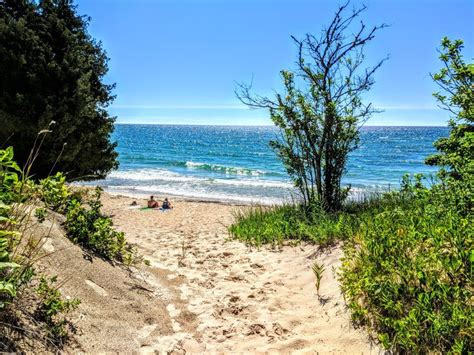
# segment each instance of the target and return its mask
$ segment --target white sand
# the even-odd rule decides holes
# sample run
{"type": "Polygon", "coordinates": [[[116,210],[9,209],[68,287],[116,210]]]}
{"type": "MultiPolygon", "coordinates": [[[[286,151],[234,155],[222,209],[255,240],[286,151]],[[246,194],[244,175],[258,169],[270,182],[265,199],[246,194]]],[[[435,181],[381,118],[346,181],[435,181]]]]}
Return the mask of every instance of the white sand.
{"type": "MultiPolygon", "coordinates": [[[[167,272],[167,280],[175,290],[176,298],[166,305],[167,316],[171,319],[173,334],[159,335],[151,325],[146,325],[136,333],[140,351],[233,352],[309,352],[332,353],[379,353],[379,348],[371,345],[365,332],[353,328],[335,277],[342,253],[340,246],[323,253],[317,253],[317,247],[312,245],[288,246],[278,251],[267,248],[251,249],[237,241],[230,241],[226,227],[233,221],[232,212],[239,207],[215,203],[176,201],[174,210],[167,212],[130,209],[131,198],[104,194],[104,212],[111,214],[116,227],[125,233],[128,240],[137,245],[140,251],[151,263],[152,268],[167,272]],[[316,295],[315,280],[311,267],[316,260],[326,267],[321,284],[320,293],[325,302],[320,301],[316,295]]],[[[141,206],[145,205],[145,200],[136,200],[141,206]]]]}

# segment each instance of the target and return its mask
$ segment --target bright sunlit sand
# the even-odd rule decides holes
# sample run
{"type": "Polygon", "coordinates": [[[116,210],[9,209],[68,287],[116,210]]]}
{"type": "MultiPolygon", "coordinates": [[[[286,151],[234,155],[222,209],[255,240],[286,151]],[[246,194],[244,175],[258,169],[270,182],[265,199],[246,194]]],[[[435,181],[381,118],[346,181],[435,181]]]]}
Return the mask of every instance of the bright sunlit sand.
{"type": "MultiPolygon", "coordinates": [[[[160,352],[182,350],[189,352],[216,351],[221,352],[286,351],[353,353],[375,353],[378,348],[373,346],[364,332],[353,327],[336,279],[336,275],[342,254],[339,246],[321,252],[317,246],[303,243],[293,247],[289,246],[278,249],[263,247],[259,250],[248,247],[237,241],[230,241],[226,226],[233,222],[233,212],[240,207],[218,203],[175,201],[173,210],[167,212],[129,208],[133,200],[144,206],[146,201],[121,196],[103,195],[104,211],[111,214],[116,228],[126,233],[127,239],[138,246],[139,250],[154,268],[166,271],[166,277],[160,280],[160,287],[168,288],[169,297],[165,299],[153,298],[149,302],[164,302],[166,306],[166,318],[170,317],[173,334],[159,335],[153,332],[155,324],[143,324],[143,328],[135,330],[137,345],[140,350],[160,352]],[[327,269],[321,283],[322,302],[317,297],[311,265],[318,259],[327,269]]],[[[135,305],[146,313],[148,304],[135,305]]],[[[121,348],[109,347],[103,351],[117,351],[121,348]]]]}

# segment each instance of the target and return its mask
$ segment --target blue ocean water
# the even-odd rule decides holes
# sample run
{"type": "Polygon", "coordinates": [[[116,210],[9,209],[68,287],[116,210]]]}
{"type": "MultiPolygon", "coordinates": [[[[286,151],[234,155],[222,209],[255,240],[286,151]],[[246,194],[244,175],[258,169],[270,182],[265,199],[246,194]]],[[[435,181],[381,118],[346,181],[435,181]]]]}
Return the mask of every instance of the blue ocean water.
{"type": "MultiPolygon", "coordinates": [[[[198,126],[172,125],[126,125],[118,124],[112,138],[118,142],[118,148],[120,167],[105,179],[94,183],[104,187],[109,192],[136,195],[164,195],[211,200],[227,200],[245,202],[275,203],[292,198],[294,191],[284,168],[268,145],[268,141],[275,138],[278,132],[274,127],[198,126]]],[[[434,152],[433,142],[440,137],[449,135],[448,127],[363,127],[361,133],[361,146],[350,155],[347,173],[343,180],[344,184],[352,184],[353,191],[382,190],[399,186],[401,178],[405,173],[423,173],[429,175],[437,170],[424,164],[424,158],[434,152]]]]}

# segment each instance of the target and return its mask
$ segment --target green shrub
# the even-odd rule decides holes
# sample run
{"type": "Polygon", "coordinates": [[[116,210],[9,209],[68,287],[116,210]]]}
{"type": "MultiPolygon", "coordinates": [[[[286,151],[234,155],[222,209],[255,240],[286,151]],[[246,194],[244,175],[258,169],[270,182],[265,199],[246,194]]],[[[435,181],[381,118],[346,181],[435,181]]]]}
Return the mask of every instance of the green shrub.
{"type": "Polygon", "coordinates": [[[36,208],[34,212],[34,214],[39,223],[43,223],[46,220],[47,212],[45,208],[36,208]]]}
{"type": "MultiPolygon", "coordinates": [[[[2,229],[0,228],[0,309],[4,308],[7,302],[16,296],[17,282],[12,271],[18,268],[20,265],[12,261],[10,253],[11,249],[9,245],[11,236],[14,232],[2,229]]],[[[0,224],[10,221],[0,212],[0,224]]],[[[0,207],[0,211],[4,209],[0,207]]]]}
{"type": "Polygon", "coordinates": [[[21,171],[17,164],[13,161],[13,149],[10,147],[5,150],[0,150],[0,309],[4,307],[16,295],[18,283],[17,271],[20,266],[18,263],[14,262],[12,252],[17,243],[18,237],[18,233],[16,230],[16,223],[15,219],[12,215],[10,203],[16,200],[15,188],[19,181],[18,173],[21,171]]]}
{"type": "Polygon", "coordinates": [[[3,203],[8,204],[15,201],[16,187],[19,182],[19,173],[21,173],[21,170],[13,159],[13,155],[14,155],[12,146],[7,148],[8,149],[2,150],[0,148],[0,199],[3,203]]]}
{"type": "Polygon", "coordinates": [[[52,210],[58,212],[63,213],[66,211],[68,204],[70,200],[70,193],[66,185],[66,178],[63,174],[58,172],[54,176],[50,176],[44,179],[39,182],[39,186],[40,197],[47,207],[52,210]]]}
{"type": "MultiPolygon", "coordinates": [[[[1,325],[3,330],[11,328],[17,329],[18,316],[34,308],[33,300],[29,297],[21,297],[28,288],[35,272],[34,265],[41,249],[41,240],[45,236],[39,237],[24,233],[31,225],[33,214],[40,223],[46,219],[47,209],[42,207],[31,209],[36,205],[38,194],[44,200],[46,206],[57,211],[64,211],[71,196],[66,187],[64,177],[60,174],[44,180],[37,184],[27,176],[28,166],[23,172],[13,160],[13,151],[11,147],[0,151],[0,317],[5,320],[1,325]],[[26,300],[26,308],[18,307],[22,300],[26,300]]],[[[67,328],[68,322],[65,317],[68,312],[76,307],[79,301],[75,300],[68,301],[63,299],[58,289],[53,287],[56,277],[48,279],[42,277],[36,290],[40,298],[40,302],[34,316],[34,324],[40,324],[45,327],[47,337],[53,339],[57,345],[61,345],[67,334],[67,328]]],[[[46,335],[42,333],[36,334],[37,328],[32,331],[25,328],[25,334],[46,335]]],[[[2,340],[9,338],[4,338],[2,333],[2,340]]]]}
{"type": "MultiPolygon", "coordinates": [[[[137,260],[136,250],[126,243],[124,233],[115,231],[112,224],[112,220],[101,213],[101,209],[102,205],[100,201],[101,192],[100,188],[96,188],[95,193],[91,196],[85,197],[88,193],[78,189],[74,190],[69,186],[66,185],[66,178],[62,173],[57,174],[41,180],[38,189],[40,198],[48,208],[60,213],[66,214],[66,221],[65,225],[68,237],[75,243],[79,244],[84,247],[107,259],[119,261],[129,265],[137,260]]],[[[35,213],[39,221],[44,219],[43,211],[40,208],[35,213]]]]}
{"type": "Polygon", "coordinates": [[[117,232],[113,228],[111,219],[101,214],[100,210],[102,206],[100,200],[101,190],[97,188],[94,197],[88,202],[88,206],[82,205],[79,201],[75,200],[71,201],[67,210],[66,221],[65,225],[68,236],[74,243],[77,243],[105,258],[111,260],[117,260],[130,265],[136,259],[136,251],[127,244],[123,232],[117,232]]]}
{"type": "Polygon", "coordinates": [[[62,341],[67,335],[67,326],[69,323],[65,317],[68,313],[77,308],[80,303],[79,299],[65,300],[58,288],[53,285],[57,282],[57,277],[46,278],[42,277],[36,290],[41,300],[36,312],[36,316],[46,324],[48,333],[57,343],[62,341]]]}
{"type": "MultiPolygon", "coordinates": [[[[30,208],[34,190],[38,191],[38,186],[32,180],[28,179],[13,160],[13,150],[11,147],[0,151],[0,311],[4,317],[12,310],[6,305],[13,304],[14,297],[18,297],[20,290],[30,282],[34,275],[34,267],[35,257],[38,253],[41,244],[39,240],[35,240],[30,237],[25,242],[22,231],[30,222],[30,208]]],[[[62,301],[60,292],[49,285],[55,282],[55,278],[48,280],[42,278],[37,291],[41,298],[41,302],[37,312],[38,320],[43,321],[51,335],[58,340],[64,338],[66,321],[63,315],[78,304],[78,300],[68,301],[62,301]]],[[[49,192],[44,195],[48,205],[53,206],[53,198],[60,190],[50,189],[51,184],[46,184],[39,190],[49,192]]],[[[40,223],[46,218],[46,210],[42,208],[35,208],[34,215],[40,223]]],[[[60,184],[64,185],[64,179],[57,175],[60,184]]],[[[17,309],[9,316],[15,317],[17,309]]],[[[9,323],[2,323],[8,327],[9,323]]],[[[27,305],[31,305],[30,299],[27,305]]]]}
{"type": "Polygon", "coordinates": [[[399,206],[385,208],[372,215],[362,215],[360,225],[353,237],[346,242],[341,277],[342,289],[355,321],[367,325],[375,331],[384,347],[399,352],[427,353],[431,351],[450,352],[466,352],[473,349],[474,328],[472,322],[474,315],[472,311],[472,271],[474,226],[471,211],[465,210],[465,206],[472,203],[472,194],[468,193],[469,187],[436,185],[429,190],[420,186],[418,177],[414,184],[406,179],[398,197],[400,201],[399,206]]]}

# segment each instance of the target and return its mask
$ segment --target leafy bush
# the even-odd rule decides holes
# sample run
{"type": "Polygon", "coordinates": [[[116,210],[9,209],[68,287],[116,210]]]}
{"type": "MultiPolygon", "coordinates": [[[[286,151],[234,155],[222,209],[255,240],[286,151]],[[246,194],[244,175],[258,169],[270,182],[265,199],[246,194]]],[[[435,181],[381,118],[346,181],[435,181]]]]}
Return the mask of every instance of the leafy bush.
{"type": "Polygon", "coordinates": [[[18,281],[16,270],[21,266],[13,261],[12,251],[16,243],[18,233],[15,227],[15,220],[11,212],[11,205],[5,204],[15,200],[15,187],[19,180],[18,174],[21,170],[13,159],[13,149],[10,147],[5,150],[0,150],[0,309],[4,307],[16,294],[18,281]]]}
{"type": "MultiPolygon", "coordinates": [[[[41,188],[28,178],[13,160],[13,150],[11,147],[0,151],[0,316],[6,320],[2,324],[2,331],[10,327],[10,322],[14,322],[23,311],[16,308],[19,296],[32,279],[34,275],[34,264],[41,246],[40,240],[34,240],[29,235],[27,241],[24,232],[30,224],[34,196],[33,192],[49,190],[41,188]]],[[[48,333],[48,337],[51,336],[59,342],[63,340],[66,333],[65,327],[66,323],[65,314],[79,304],[77,300],[69,301],[62,300],[60,292],[50,286],[56,278],[47,279],[42,278],[37,291],[41,298],[41,302],[36,315],[37,319],[45,323],[48,333]]],[[[34,215],[40,223],[46,219],[46,208],[34,208],[34,215]]],[[[51,200],[57,192],[53,191],[48,195],[47,200],[51,200]]],[[[27,307],[32,307],[32,300],[28,299],[27,307]]],[[[8,350],[3,343],[1,349],[8,350]]],[[[12,325],[15,330],[16,325],[12,325]]]]}
{"type": "Polygon", "coordinates": [[[67,335],[67,328],[68,322],[65,316],[71,311],[77,308],[80,303],[79,299],[65,300],[58,288],[53,286],[57,281],[57,277],[46,278],[42,277],[36,290],[41,299],[39,306],[36,312],[37,317],[45,322],[48,332],[56,342],[62,341],[67,335]]]}
{"type": "Polygon", "coordinates": [[[67,211],[65,226],[69,237],[72,241],[81,245],[110,260],[117,260],[129,264],[133,262],[135,258],[135,250],[127,244],[123,232],[118,232],[113,229],[111,219],[101,214],[100,210],[102,205],[100,201],[101,190],[97,187],[94,197],[88,202],[88,206],[83,205],[75,199],[71,201],[67,211]]]}
{"type": "MultiPolygon", "coordinates": [[[[98,187],[92,196],[86,196],[88,191],[78,189],[74,190],[66,184],[66,178],[61,172],[41,180],[38,186],[39,196],[48,208],[60,213],[66,214],[66,221],[65,225],[68,236],[72,241],[88,249],[109,260],[115,260],[129,264],[133,263],[136,258],[136,251],[127,244],[123,233],[114,230],[111,219],[101,213],[101,209],[102,205],[100,201],[101,191],[98,187]]],[[[43,210],[35,211],[35,214],[40,221],[44,217],[43,210]]]]}
{"type": "Polygon", "coordinates": [[[378,337],[385,348],[400,352],[409,351],[422,353],[434,350],[440,351],[465,352],[473,347],[474,328],[472,322],[474,315],[472,309],[472,273],[474,224],[471,211],[463,208],[468,204],[472,204],[472,195],[465,192],[473,187],[464,187],[459,192],[459,186],[449,187],[442,184],[426,189],[406,181],[399,195],[400,200],[410,201],[401,207],[387,208],[373,215],[362,215],[360,225],[354,236],[346,242],[341,277],[342,288],[352,313],[353,319],[358,323],[367,325],[378,333],[378,337]]]}
{"type": "Polygon", "coordinates": [[[19,167],[13,159],[13,155],[14,155],[12,146],[4,150],[0,150],[0,201],[1,201],[7,204],[13,201],[15,196],[15,188],[19,181],[19,173],[21,173],[21,169],[19,167]]]}
{"type": "Polygon", "coordinates": [[[45,203],[46,206],[54,211],[62,213],[66,211],[70,198],[71,192],[70,194],[69,190],[66,185],[66,177],[61,173],[57,173],[53,176],[50,176],[46,178],[41,180],[39,184],[39,192],[41,200],[45,203]]]}
{"type": "Polygon", "coordinates": [[[8,300],[9,300],[16,295],[17,282],[12,271],[20,266],[11,260],[10,251],[11,253],[11,237],[15,232],[4,229],[3,224],[12,222],[6,213],[8,209],[6,205],[0,205],[0,309],[4,307],[8,300]]]}

